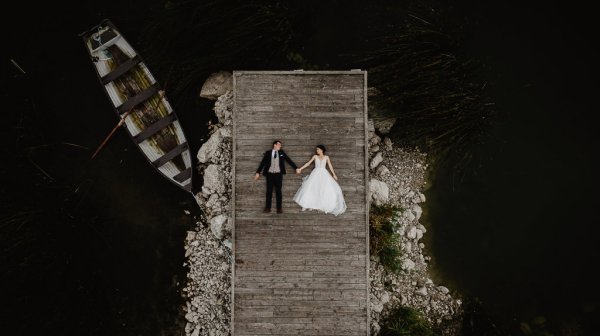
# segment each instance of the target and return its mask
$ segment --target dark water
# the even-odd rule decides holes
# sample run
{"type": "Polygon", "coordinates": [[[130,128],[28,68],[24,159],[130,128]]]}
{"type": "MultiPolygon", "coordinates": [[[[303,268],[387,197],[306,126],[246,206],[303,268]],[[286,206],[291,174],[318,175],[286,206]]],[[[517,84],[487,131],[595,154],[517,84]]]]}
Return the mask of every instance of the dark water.
{"type": "Polygon", "coordinates": [[[433,228],[430,244],[436,261],[435,268],[440,278],[466,294],[481,300],[482,308],[498,326],[500,334],[520,335],[519,322],[531,323],[539,315],[546,318],[546,324],[532,328],[538,332],[547,331],[555,335],[590,335],[597,334],[600,296],[595,288],[600,278],[595,270],[598,258],[599,229],[597,215],[600,202],[597,192],[600,187],[596,123],[598,82],[597,50],[592,43],[592,20],[589,9],[572,6],[491,4],[465,3],[463,11],[475,29],[470,29],[462,54],[482,60],[488,70],[482,75],[490,78],[492,100],[496,102],[499,116],[485,145],[477,147],[477,158],[461,184],[452,171],[441,171],[427,195],[428,220],[433,228]]]}
{"type": "MultiPolygon", "coordinates": [[[[44,8],[23,2],[15,3],[17,9],[3,12],[4,43],[2,57],[2,96],[7,103],[2,122],[2,156],[15,164],[1,166],[3,215],[40,209],[25,226],[2,226],[1,326],[11,334],[24,335],[45,332],[79,335],[145,335],[178,334],[182,329],[180,289],[185,276],[182,241],[195,220],[182,212],[187,209],[198,215],[192,198],[158,175],[147,163],[124,132],[118,132],[94,162],[87,160],[117,121],[77,34],[110,17],[144,56],[144,46],[135,45],[157,2],[104,3],[87,1],[64,9],[49,3],[44,8]],[[28,74],[20,76],[9,61],[12,57],[28,74]]],[[[499,115],[486,144],[475,148],[477,158],[460,184],[451,170],[440,171],[427,195],[425,220],[432,225],[428,243],[435,258],[435,270],[440,281],[480,302],[470,335],[522,335],[519,324],[526,321],[538,332],[549,331],[555,335],[587,335],[598,329],[598,295],[594,287],[600,279],[592,272],[598,259],[598,228],[595,213],[599,207],[596,151],[599,142],[594,133],[595,96],[599,86],[591,11],[573,6],[514,6],[500,2],[461,2],[455,12],[466,20],[466,42],[457,52],[460,57],[480,59],[486,66],[479,75],[489,83],[499,115]],[[546,324],[532,325],[537,316],[545,316],[546,324]]],[[[294,50],[324,69],[348,69],[341,53],[357,50],[361,40],[382,26],[376,17],[370,17],[363,1],[314,2],[295,3],[302,15],[295,16],[294,50]]],[[[185,107],[172,100],[195,152],[204,136],[211,103],[188,98],[185,107]]],[[[155,73],[161,83],[167,82],[168,73],[155,73]]]]}
{"type": "MultiPolygon", "coordinates": [[[[80,2],[74,5],[14,3],[15,9],[3,11],[3,34],[7,40],[2,49],[2,95],[4,102],[2,125],[2,218],[20,213],[30,220],[1,226],[2,265],[0,333],[7,335],[59,334],[66,335],[150,335],[179,334],[185,324],[181,308],[184,301],[180,295],[185,279],[183,242],[187,231],[193,228],[199,211],[192,197],[163,178],[150,166],[123,130],[117,132],[95,160],[89,161],[90,156],[115,125],[118,120],[97,78],[79,34],[107,18],[111,18],[144,57],[143,47],[135,44],[149,11],[158,2],[80,2]],[[9,60],[13,59],[25,70],[26,75],[20,74],[9,60]],[[184,209],[190,210],[192,215],[185,215],[184,209]]],[[[197,150],[206,131],[205,123],[210,116],[210,103],[198,100],[192,105],[175,107],[193,151],[197,150]]],[[[163,85],[167,74],[154,73],[163,85]]]]}

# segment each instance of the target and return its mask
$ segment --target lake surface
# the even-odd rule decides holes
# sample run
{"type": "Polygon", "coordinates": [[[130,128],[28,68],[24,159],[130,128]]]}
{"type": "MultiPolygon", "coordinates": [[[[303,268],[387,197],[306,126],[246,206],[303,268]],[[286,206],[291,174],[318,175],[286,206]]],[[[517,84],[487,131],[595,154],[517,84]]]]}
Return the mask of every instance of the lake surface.
{"type": "MultiPolygon", "coordinates": [[[[2,126],[5,155],[23,154],[19,166],[2,177],[2,204],[44,209],[40,220],[2,240],[15,247],[2,250],[9,276],[3,276],[3,325],[28,335],[39,331],[96,335],[150,335],[182,331],[180,288],[185,280],[183,241],[187,230],[193,228],[198,209],[191,197],[154,172],[123,131],[118,131],[94,162],[88,159],[118,121],[97,79],[78,34],[107,18],[112,19],[134,45],[151,7],[142,1],[122,3],[79,3],[67,11],[47,3],[44,8],[19,1],[10,21],[3,22],[8,41],[4,50],[2,94],[9,103],[2,126]],[[13,151],[23,115],[29,132],[22,142],[36,150],[13,151]],[[8,60],[15,59],[28,75],[20,77],[8,60]],[[56,181],[51,183],[29,160],[31,159],[56,181]],[[75,200],[63,201],[70,194],[75,200]]],[[[479,76],[490,81],[490,92],[499,114],[486,144],[476,147],[476,159],[462,182],[456,180],[452,171],[440,171],[427,192],[424,220],[432,227],[427,237],[434,259],[435,278],[479,302],[481,332],[471,331],[471,335],[521,335],[520,324],[544,316],[548,322],[536,328],[558,335],[584,335],[598,329],[598,276],[592,273],[598,259],[598,221],[595,214],[600,207],[597,150],[599,143],[591,117],[598,111],[594,100],[599,89],[591,12],[583,8],[513,6],[503,3],[462,2],[456,5],[468,24],[466,42],[457,53],[462,57],[480,59],[485,65],[479,76]],[[497,327],[488,328],[491,320],[497,327]]],[[[316,4],[308,16],[298,17],[300,51],[308,60],[325,68],[347,69],[336,55],[341,51],[351,51],[365,34],[362,2],[333,2],[340,10],[316,4]]],[[[199,99],[182,106],[172,100],[195,152],[205,135],[212,103],[199,99]]],[[[155,73],[161,83],[166,81],[167,73],[155,73]]]]}
{"type": "Polygon", "coordinates": [[[590,16],[585,9],[560,6],[509,5],[504,3],[480,4],[470,2],[464,5],[463,12],[477,28],[468,32],[463,54],[479,59],[485,64],[492,87],[491,91],[499,116],[490,133],[490,139],[477,149],[477,158],[461,183],[451,171],[441,171],[427,194],[427,219],[433,228],[430,244],[436,261],[435,269],[439,277],[466,294],[481,300],[482,307],[501,328],[503,334],[520,334],[519,322],[531,322],[541,315],[547,319],[545,327],[540,326],[537,330],[546,330],[555,335],[590,335],[598,331],[599,295],[594,288],[600,279],[594,269],[598,259],[598,235],[600,231],[596,214],[600,204],[597,192],[600,187],[597,126],[594,122],[598,84],[597,52],[590,43],[590,16]]]}
{"type": "MultiPolygon", "coordinates": [[[[3,48],[3,96],[8,103],[2,123],[3,154],[10,155],[15,166],[2,171],[2,204],[7,211],[31,213],[32,220],[17,228],[3,227],[2,326],[7,335],[27,335],[43,333],[70,335],[143,335],[180,334],[185,324],[181,308],[185,301],[180,294],[186,280],[185,258],[183,245],[187,230],[193,229],[199,210],[192,196],[178,188],[155,171],[134,145],[124,129],[119,129],[93,161],[89,158],[119,120],[100,84],[79,34],[108,18],[112,19],[143,57],[143,47],[135,45],[147,14],[147,1],[125,3],[83,2],[66,9],[48,3],[40,6],[19,2],[4,30],[8,41],[3,48]],[[13,58],[27,74],[23,77],[10,62],[13,58]]],[[[197,151],[207,131],[206,123],[210,118],[211,103],[198,98],[184,107],[172,101],[193,151],[197,151]]],[[[164,85],[166,73],[153,73],[164,85]]]]}

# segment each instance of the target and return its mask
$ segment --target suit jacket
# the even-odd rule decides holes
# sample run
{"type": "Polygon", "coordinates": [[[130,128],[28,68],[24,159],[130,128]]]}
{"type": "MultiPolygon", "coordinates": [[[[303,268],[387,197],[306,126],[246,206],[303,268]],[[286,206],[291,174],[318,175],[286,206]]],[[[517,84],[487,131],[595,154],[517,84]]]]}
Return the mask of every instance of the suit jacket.
{"type": "MultiPolygon", "coordinates": [[[[272,148],[264,153],[263,157],[259,166],[255,173],[261,173],[261,170],[263,175],[267,174],[271,165],[272,148]]],[[[279,150],[279,162],[280,170],[282,174],[286,174],[286,171],[284,162],[288,162],[288,163],[292,168],[297,169],[297,165],[291,160],[283,150],[279,150]]]]}

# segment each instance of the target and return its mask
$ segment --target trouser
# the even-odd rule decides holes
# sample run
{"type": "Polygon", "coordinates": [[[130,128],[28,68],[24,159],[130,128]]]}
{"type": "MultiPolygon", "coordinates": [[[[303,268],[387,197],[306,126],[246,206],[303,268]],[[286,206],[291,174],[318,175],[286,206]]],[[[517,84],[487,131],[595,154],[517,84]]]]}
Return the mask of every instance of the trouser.
{"type": "Polygon", "coordinates": [[[266,198],[266,205],[265,207],[270,209],[272,206],[272,198],[273,188],[275,188],[276,199],[276,203],[277,209],[282,209],[282,183],[283,173],[267,173],[266,176],[267,185],[266,198]]]}

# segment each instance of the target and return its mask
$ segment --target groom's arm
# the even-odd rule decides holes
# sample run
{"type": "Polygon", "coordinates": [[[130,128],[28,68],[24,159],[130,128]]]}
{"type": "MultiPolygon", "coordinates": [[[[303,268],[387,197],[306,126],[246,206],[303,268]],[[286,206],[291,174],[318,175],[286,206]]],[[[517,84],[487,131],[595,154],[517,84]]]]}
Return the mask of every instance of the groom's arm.
{"type": "Polygon", "coordinates": [[[260,164],[256,171],[257,174],[260,174],[264,167],[266,166],[267,162],[267,155],[265,154],[262,159],[260,164]]]}
{"type": "Polygon", "coordinates": [[[290,159],[288,155],[285,155],[284,157],[285,161],[287,161],[294,170],[298,168],[296,164],[290,159]]]}

